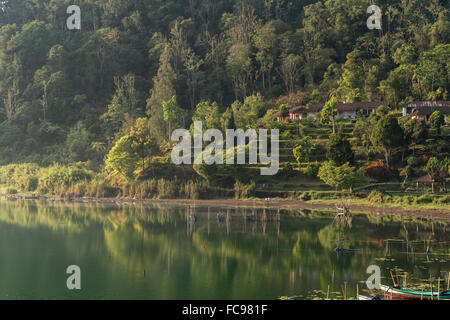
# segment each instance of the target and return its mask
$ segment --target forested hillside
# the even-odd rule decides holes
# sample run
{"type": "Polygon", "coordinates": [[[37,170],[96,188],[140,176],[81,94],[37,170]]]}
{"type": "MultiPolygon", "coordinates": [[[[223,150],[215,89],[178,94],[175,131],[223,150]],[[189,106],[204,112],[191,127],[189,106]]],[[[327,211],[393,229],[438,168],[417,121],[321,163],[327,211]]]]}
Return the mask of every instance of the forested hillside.
{"type": "Polygon", "coordinates": [[[33,162],[43,165],[92,160],[100,167],[106,154],[118,139],[129,132],[138,118],[148,119],[152,134],[161,146],[167,143],[169,127],[189,127],[192,117],[205,118],[196,106],[204,100],[203,110],[216,109],[236,122],[245,124],[249,111],[244,104],[232,104],[253,95],[253,100],[265,100],[256,110],[256,118],[262,118],[270,108],[278,111],[280,103],[288,103],[292,105],[326,101],[332,95],[343,101],[388,101],[394,108],[412,100],[448,100],[450,39],[449,4],[444,0],[377,0],[383,12],[382,30],[369,30],[366,25],[368,7],[374,0],[247,0],[9,0],[0,3],[0,163],[33,162]],[[67,30],[67,7],[73,4],[81,6],[81,30],[67,30]],[[165,117],[162,102],[170,100],[174,95],[181,110],[173,119],[165,117]]]}

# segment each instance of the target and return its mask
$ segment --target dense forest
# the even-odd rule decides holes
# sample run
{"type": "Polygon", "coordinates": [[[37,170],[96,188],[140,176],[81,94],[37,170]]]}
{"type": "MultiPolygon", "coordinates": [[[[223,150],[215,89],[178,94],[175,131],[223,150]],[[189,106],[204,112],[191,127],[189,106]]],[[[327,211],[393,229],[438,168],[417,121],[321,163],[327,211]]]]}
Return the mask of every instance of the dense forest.
{"type": "MultiPolygon", "coordinates": [[[[115,0],[8,0],[0,3],[0,164],[30,163],[45,167],[56,164],[87,163],[90,170],[101,171],[106,167],[114,167],[114,155],[123,155],[126,148],[134,148],[133,157],[141,159],[145,170],[150,157],[164,156],[171,147],[170,132],[176,128],[189,128],[193,120],[202,120],[205,127],[224,128],[267,126],[283,105],[295,106],[328,101],[332,97],[342,102],[369,101],[386,101],[394,110],[416,100],[449,100],[450,82],[450,35],[449,2],[444,0],[115,0]],[[368,17],[367,8],[374,3],[382,9],[382,30],[369,30],[366,24],[368,17]],[[81,30],[67,30],[67,7],[74,4],[81,8],[81,30]]],[[[125,165],[123,173],[129,173],[139,168],[125,165]]]]}

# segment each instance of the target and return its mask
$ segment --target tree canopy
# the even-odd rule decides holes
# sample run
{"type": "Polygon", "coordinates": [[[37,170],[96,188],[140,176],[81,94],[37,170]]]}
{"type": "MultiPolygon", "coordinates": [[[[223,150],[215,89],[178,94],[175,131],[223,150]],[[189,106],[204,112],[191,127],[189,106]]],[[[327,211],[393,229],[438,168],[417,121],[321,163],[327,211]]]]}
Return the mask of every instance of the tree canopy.
{"type": "MultiPolygon", "coordinates": [[[[385,101],[395,108],[415,100],[447,100],[449,95],[450,28],[448,3],[444,0],[422,1],[383,0],[379,4],[383,13],[382,30],[369,30],[366,25],[368,7],[373,2],[369,0],[277,0],[271,1],[205,0],[80,0],[75,3],[81,7],[81,30],[68,30],[66,26],[68,1],[64,0],[40,1],[10,0],[1,2],[0,21],[0,164],[15,162],[34,162],[43,166],[86,159],[86,154],[95,153],[96,166],[103,167],[103,160],[119,141],[119,151],[126,147],[126,138],[138,119],[145,119],[146,133],[162,147],[170,144],[170,132],[177,127],[189,128],[193,120],[201,119],[207,127],[228,128],[262,127],[279,110],[284,118],[287,114],[287,107],[328,101],[321,117],[324,122],[334,120],[334,102],[385,101]]],[[[399,145],[400,131],[392,118],[384,118],[376,128],[365,130],[367,146],[370,135],[374,145],[384,149],[388,160],[393,150],[399,145]]],[[[433,116],[431,124],[437,128],[442,121],[433,116]]]]}

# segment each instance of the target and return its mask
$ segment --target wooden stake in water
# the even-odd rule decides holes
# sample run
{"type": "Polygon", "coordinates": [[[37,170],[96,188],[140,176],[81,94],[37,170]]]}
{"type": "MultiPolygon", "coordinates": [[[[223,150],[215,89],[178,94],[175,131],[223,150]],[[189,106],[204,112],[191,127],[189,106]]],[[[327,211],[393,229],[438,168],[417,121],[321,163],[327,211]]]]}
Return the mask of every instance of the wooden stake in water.
{"type": "Polygon", "coordinates": [[[357,297],[356,297],[358,301],[359,293],[359,287],[357,282],[356,286],[357,292],[357,297]]]}
{"type": "Polygon", "coordinates": [[[430,282],[431,292],[431,300],[434,300],[433,297],[434,296],[433,291],[433,286],[432,282],[430,282]]]}
{"type": "Polygon", "coordinates": [[[328,300],[329,299],[330,285],[328,285],[327,294],[326,300],[327,299],[328,300]]]}
{"type": "Polygon", "coordinates": [[[423,289],[422,287],[421,294],[421,300],[423,300],[423,289]]]}
{"type": "Polygon", "coordinates": [[[447,291],[450,290],[450,271],[448,276],[447,283],[447,291]]]}
{"type": "Polygon", "coordinates": [[[344,296],[344,300],[347,300],[347,282],[344,282],[344,292],[345,292],[344,296]]]}
{"type": "Polygon", "coordinates": [[[439,276],[438,281],[438,300],[440,300],[440,282],[441,280],[439,276]]]}
{"type": "Polygon", "coordinates": [[[392,273],[392,270],[390,270],[390,274],[393,282],[394,287],[397,287],[394,277],[392,273]]]}
{"type": "Polygon", "coordinates": [[[394,267],[396,275],[397,284],[400,285],[398,273],[398,266],[396,266],[394,267]]]}

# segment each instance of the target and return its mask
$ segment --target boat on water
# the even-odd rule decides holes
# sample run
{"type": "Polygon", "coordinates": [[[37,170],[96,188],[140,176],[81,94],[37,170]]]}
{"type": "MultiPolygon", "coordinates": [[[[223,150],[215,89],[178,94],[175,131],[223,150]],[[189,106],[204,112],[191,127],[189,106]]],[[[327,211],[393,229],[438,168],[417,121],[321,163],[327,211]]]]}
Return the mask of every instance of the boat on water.
{"type": "Polygon", "coordinates": [[[409,290],[396,287],[381,285],[380,289],[388,296],[395,299],[418,300],[450,300],[450,290],[443,291],[437,292],[422,291],[414,290],[409,290]]]}
{"type": "Polygon", "coordinates": [[[380,295],[378,295],[371,297],[366,296],[362,295],[358,295],[357,298],[357,300],[362,300],[360,301],[369,300],[383,300],[378,296],[380,295]]]}

